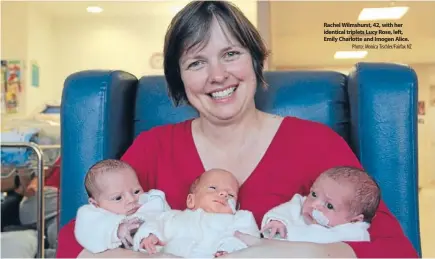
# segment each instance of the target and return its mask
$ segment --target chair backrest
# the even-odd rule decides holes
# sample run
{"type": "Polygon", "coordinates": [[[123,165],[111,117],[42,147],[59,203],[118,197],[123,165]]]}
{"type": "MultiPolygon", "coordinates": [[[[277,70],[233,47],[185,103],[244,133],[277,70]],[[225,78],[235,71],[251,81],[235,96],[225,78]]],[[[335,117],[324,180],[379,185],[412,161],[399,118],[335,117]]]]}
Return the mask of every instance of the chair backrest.
{"type": "MultiPolygon", "coordinates": [[[[265,79],[268,84],[267,90],[259,85],[256,95],[256,104],[259,109],[271,113],[286,116],[295,116],[327,124],[347,140],[349,140],[350,119],[346,83],[347,77],[340,73],[327,71],[323,72],[295,71],[293,72],[265,72],[265,79]]],[[[172,101],[168,95],[165,78],[161,76],[148,76],[140,79],[136,99],[135,121],[134,130],[136,135],[155,126],[179,122],[198,116],[197,112],[190,105],[185,105],[175,108],[172,101]]]]}
{"type": "MultiPolygon", "coordinates": [[[[265,77],[268,84],[267,90],[259,87],[255,98],[257,106],[261,110],[281,115],[289,115],[324,123],[341,135],[350,145],[366,170],[372,174],[381,187],[383,198],[389,208],[397,218],[416,249],[420,252],[420,243],[418,209],[417,149],[417,79],[413,70],[404,65],[376,63],[358,63],[349,76],[330,71],[304,71],[266,72],[265,77]]],[[[197,116],[197,112],[189,106],[174,107],[172,102],[168,96],[164,77],[160,76],[143,77],[139,81],[130,74],[120,71],[84,71],[72,75],[66,80],[62,102],[62,135],[61,226],[74,218],[78,207],[87,202],[83,181],[87,169],[97,161],[107,158],[119,158],[139,133],[155,126],[183,121],[197,116]]]]}

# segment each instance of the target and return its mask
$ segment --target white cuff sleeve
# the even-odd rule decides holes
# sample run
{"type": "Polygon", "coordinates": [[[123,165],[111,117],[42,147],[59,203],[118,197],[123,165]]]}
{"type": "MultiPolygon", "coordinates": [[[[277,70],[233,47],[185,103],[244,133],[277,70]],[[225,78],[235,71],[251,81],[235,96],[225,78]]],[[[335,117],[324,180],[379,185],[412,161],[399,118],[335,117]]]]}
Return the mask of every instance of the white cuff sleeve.
{"type": "Polygon", "coordinates": [[[234,231],[238,231],[245,234],[260,238],[260,231],[253,215],[252,212],[244,210],[240,210],[236,212],[235,216],[236,218],[234,226],[234,231]]]}
{"type": "Polygon", "coordinates": [[[117,228],[124,218],[124,216],[111,213],[103,209],[88,204],[80,207],[77,213],[74,233],[78,243],[86,249],[93,253],[98,253],[121,246],[121,242],[117,237],[117,228]]]}
{"type": "Polygon", "coordinates": [[[141,195],[139,199],[139,203],[142,204],[142,205],[136,213],[139,214],[147,215],[148,216],[157,215],[163,212],[170,210],[170,207],[166,200],[165,193],[159,190],[157,190],[153,189],[148,192],[141,195]]]}
{"type": "Polygon", "coordinates": [[[261,226],[262,230],[266,224],[273,220],[279,221],[284,224],[288,231],[293,225],[300,220],[301,216],[302,205],[305,199],[305,198],[298,194],[295,194],[291,200],[275,207],[266,213],[263,218],[261,226]]]}
{"type": "Polygon", "coordinates": [[[147,238],[150,234],[154,234],[159,240],[164,241],[163,233],[163,229],[157,221],[148,221],[141,225],[137,232],[136,233],[133,239],[133,249],[134,251],[138,251],[142,248],[140,246],[143,239],[147,238]]]}

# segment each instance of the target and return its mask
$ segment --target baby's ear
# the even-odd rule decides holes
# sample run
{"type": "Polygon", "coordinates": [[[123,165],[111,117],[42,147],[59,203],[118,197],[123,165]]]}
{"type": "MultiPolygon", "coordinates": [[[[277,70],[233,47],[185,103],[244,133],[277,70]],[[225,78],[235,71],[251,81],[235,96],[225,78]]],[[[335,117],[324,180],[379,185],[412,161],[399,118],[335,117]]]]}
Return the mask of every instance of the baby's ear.
{"type": "Polygon", "coordinates": [[[364,218],[364,215],[362,214],[360,214],[356,216],[351,219],[351,222],[354,223],[359,222],[363,222],[364,218]]]}
{"type": "Polygon", "coordinates": [[[195,207],[194,194],[190,193],[192,194],[188,194],[187,199],[187,204],[186,204],[188,209],[193,209],[195,207]]]}
{"type": "Polygon", "coordinates": [[[97,201],[93,198],[89,198],[88,201],[90,204],[96,206],[94,207],[99,207],[97,201]]]}

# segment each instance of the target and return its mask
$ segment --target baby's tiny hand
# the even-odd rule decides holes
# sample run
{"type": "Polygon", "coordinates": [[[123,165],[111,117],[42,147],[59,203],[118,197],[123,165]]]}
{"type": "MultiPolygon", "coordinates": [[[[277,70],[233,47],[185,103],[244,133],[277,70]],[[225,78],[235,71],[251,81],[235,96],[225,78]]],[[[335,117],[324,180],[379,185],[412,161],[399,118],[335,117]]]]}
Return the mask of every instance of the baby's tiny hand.
{"type": "Polygon", "coordinates": [[[141,248],[145,249],[149,254],[153,254],[157,253],[156,246],[157,245],[164,245],[154,234],[150,234],[150,235],[142,240],[141,244],[141,248]]]}
{"type": "Polygon", "coordinates": [[[224,251],[217,251],[214,256],[216,258],[222,256],[226,254],[228,254],[228,252],[224,251]]]}
{"type": "Polygon", "coordinates": [[[281,237],[282,238],[286,238],[287,234],[286,226],[281,222],[276,220],[273,220],[271,221],[265,225],[261,231],[264,235],[264,232],[269,232],[268,236],[269,238],[270,239],[274,237],[278,232],[281,237]]]}
{"type": "Polygon", "coordinates": [[[129,248],[133,244],[132,233],[133,232],[137,230],[143,222],[141,219],[137,218],[132,218],[130,219],[125,220],[118,226],[117,235],[118,237],[121,241],[125,248],[129,248]]]}

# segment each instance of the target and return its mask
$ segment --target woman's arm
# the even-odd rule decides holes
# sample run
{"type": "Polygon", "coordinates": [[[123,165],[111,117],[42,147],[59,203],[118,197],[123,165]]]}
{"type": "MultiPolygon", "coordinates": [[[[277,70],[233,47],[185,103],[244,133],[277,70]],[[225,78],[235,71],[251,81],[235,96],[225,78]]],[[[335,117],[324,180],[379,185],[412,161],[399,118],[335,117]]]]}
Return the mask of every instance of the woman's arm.
{"type": "Polygon", "coordinates": [[[81,251],[77,258],[151,258],[147,254],[121,248],[117,248],[115,249],[107,250],[107,251],[99,253],[92,253],[85,249],[81,251]]]}
{"type": "Polygon", "coordinates": [[[324,258],[328,257],[339,258],[356,258],[356,256],[352,249],[348,244],[344,243],[320,244],[305,242],[294,242],[261,238],[263,239],[257,239],[247,235],[242,234],[236,236],[249,245],[251,247],[235,252],[222,257],[237,258],[280,258],[284,257],[289,258],[324,258]]]}
{"type": "Polygon", "coordinates": [[[371,240],[371,242],[347,242],[352,248],[358,257],[399,258],[418,258],[418,255],[411,242],[405,235],[398,221],[388,209],[384,202],[382,200],[369,229],[371,240]]]}
{"type": "Polygon", "coordinates": [[[86,250],[82,250],[82,251],[78,256],[78,258],[180,258],[170,254],[162,253],[158,253],[151,255],[151,256],[145,253],[140,252],[136,252],[134,251],[121,248],[118,248],[110,250],[100,253],[96,254],[90,253],[90,252],[86,250]]]}

